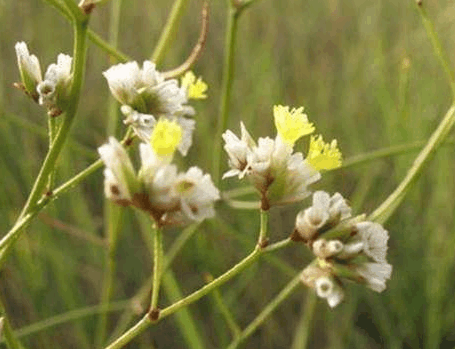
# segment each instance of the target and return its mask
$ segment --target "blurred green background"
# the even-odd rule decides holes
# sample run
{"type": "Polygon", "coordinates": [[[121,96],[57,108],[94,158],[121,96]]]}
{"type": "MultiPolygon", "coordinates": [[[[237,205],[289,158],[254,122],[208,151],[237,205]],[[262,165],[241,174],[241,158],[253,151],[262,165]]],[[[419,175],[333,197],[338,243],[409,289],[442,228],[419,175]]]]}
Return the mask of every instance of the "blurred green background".
{"type": "MultiPolygon", "coordinates": [[[[307,114],[327,140],[336,138],[346,159],[373,150],[427,139],[451,103],[449,86],[431,48],[413,0],[289,1],[261,0],[242,13],[239,24],[229,128],[238,134],[241,119],[255,137],[273,135],[272,105],[305,106],[307,114]]],[[[357,285],[347,284],[346,301],[333,310],[302,285],[243,346],[247,348],[454,348],[455,344],[455,259],[455,232],[453,216],[455,205],[455,154],[453,144],[443,146],[398,210],[385,225],[390,233],[388,261],[395,267],[386,291],[380,295],[357,285]]],[[[21,328],[53,316],[99,303],[106,252],[103,240],[105,228],[102,170],[44,210],[26,230],[0,274],[0,291],[15,329],[21,328]]],[[[70,25],[52,8],[38,0],[0,0],[0,235],[8,232],[24,203],[47,150],[46,114],[11,85],[19,79],[14,48],[16,41],[26,41],[31,52],[39,57],[43,71],[60,52],[72,54],[72,33],[70,25]]],[[[218,276],[254,248],[260,219],[256,211],[238,211],[220,202],[217,219],[204,223],[173,263],[172,272],[180,287],[167,280],[160,303],[166,306],[177,293],[188,294],[203,285],[205,272],[218,276]]],[[[109,90],[101,73],[112,64],[106,54],[90,42],[85,80],[76,123],[58,166],[57,183],[65,181],[97,158],[96,148],[107,140],[109,90]]],[[[264,258],[221,288],[221,295],[243,329],[312,256],[299,244],[264,258]]],[[[213,132],[218,116],[227,7],[227,1],[211,1],[209,33],[203,55],[193,69],[209,83],[209,100],[195,102],[197,129],[189,156],[179,162],[210,170],[213,146],[213,132]]],[[[170,316],[132,342],[126,348],[223,348],[231,341],[229,330],[212,296],[205,297],[188,308],[194,327],[185,316],[170,316]]],[[[356,213],[369,213],[390,194],[412,163],[416,151],[403,155],[384,158],[327,173],[314,188],[340,192],[349,199],[356,213]]],[[[134,296],[151,274],[152,262],[144,240],[150,227],[131,209],[119,211],[120,230],[113,300],[124,300],[134,296]]],[[[150,56],[172,5],[168,0],[131,0],[123,2],[119,32],[119,49],[140,62],[150,56]]],[[[90,315],[22,337],[28,348],[92,348],[98,316],[90,315]]],[[[173,44],[160,69],[174,68],[187,57],[199,34],[201,1],[190,0],[173,44]]],[[[452,62],[455,49],[455,5],[449,0],[423,0],[452,62]]],[[[284,239],[292,230],[295,214],[309,202],[271,210],[270,235],[272,240],[284,239]]],[[[90,27],[107,39],[110,16],[110,4],[94,10],[90,27]]],[[[122,311],[109,313],[109,332],[115,329],[122,311]]],[[[233,178],[220,184],[223,190],[245,185],[233,178]]],[[[169,247],[178,235],[178,229],[165,234],[165,247],[169,247]]],[[[125,132],[119,116],[117,137],[125,132]]],[[[305,151],[305,143],[297,143],[297,150],[305,151]]]]}

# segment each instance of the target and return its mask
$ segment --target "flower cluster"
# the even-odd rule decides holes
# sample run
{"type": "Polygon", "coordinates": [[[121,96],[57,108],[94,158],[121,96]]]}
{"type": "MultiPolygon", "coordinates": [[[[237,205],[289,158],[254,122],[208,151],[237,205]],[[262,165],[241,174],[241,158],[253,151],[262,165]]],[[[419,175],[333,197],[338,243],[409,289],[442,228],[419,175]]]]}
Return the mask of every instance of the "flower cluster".
{"type": "Polygon", "coordinates": [[[276,139],[267,138],[259,138],[257,144],[246,129],[243,123],[241,123],[241,135],[239,139],[230,129],[222,135],[225,142],[224,148],[229,156],[230,170],[224,174],[223,178],[234,176],[241,178],[247,177],[259,192],[261,196],[262,208],[266,210],[269,206],[295,202],[301,200],[310,194],[307,187],[311,184],[320,179],[320,170],[327,170],[341,166],[341,154],[334,139],[330,145],[324,143],[321,136],[311,138],[308,156],[304,158],[301,152],[293,153],[293,147],[296,141],[303,136],[313,133],[315,128],[308,120],[307,115],[303,113],[303,107],[290,110],[289,107],[278,105],[273,110],[277,134],[276,139]]]}
{"type": "Polygon", "coordinates": [[[219,199],[219,192],[212,182],[210,175],[203,174],[202,170],[196,167],[191,167],[186,173],[178,173],[176,165],[171,164],[173,154],[182,136],[182,130],[178,123],[166,119],[158,120],[151,134],[150,144],[143,143],[139,145],[141,164],[141,169],[137,173],[125,149],[115,138],[111,137],[108,143],[97,149],[106,167],[104,171],[105,179],[105,195],[110,199],[123,206],[131,205],[147,212],[156,222],[160,226],[169,226],[184,225],[194,221],[198,222],[215,215],[214,202],[219,199]]]}
{"type": "Polygon", "coordinates": [[[114,65],[107,70],[103,74],[107,81],[112,94],[122,105],[121,110],[126,118],[124,122],[132,127],[137,136],[144,142],[148,143],[156,123],[160,119],[165,119],[177,122],[182,129],[183,137],[178,149],[185,156],[192,142],[192,134],[195,127],[195,121],[185,117],[195,115],[195,109],[187,104],[189,99],[205,98],[207,86],[199,77],[198,81],[192,72],[188,72],[182,79],[181,87],[176,79],[166,79],[165,75],[156,70],[155,64],[149,61],[143,61],[142,69],[136,61],[114,65]]]}
{"type": "Polygon", "coordinates": [[[380,224],[367,221],[363,221],[363,216],[352,218],[350,208],[343,197],[338,192],[332,196],[325,192],[319,191],[314,193],[312,206],[300,212],[296,218],[295,229],[292,236],[293,240],[304,241],[317,257],[315,261],[303,270],[301,277],[302,282],[308,286],[315,289],[319,297],[325,298],[331,307],[338,305],[344,298],[342,279],[349,280],[363,284],[377,292],[382,292],[386,287],[386,280],[391,277],[392,267],[386,260],[388,233],[380,224]]]}
{"type": "Polygon", "coordinates": [[[57,58],[57,63],[49,65],[43,79],[38,58],[34,55],[30,55],[27,46],[24,42],[18,42],[15,46],[19,70],[21,77],[21,84],[16,84],[30,96],[41,105],[46,107],[50,116],[57,116],[62,113],[69,94],[72,82],[72,58],[64,54],[59,54],[57,58]]]}

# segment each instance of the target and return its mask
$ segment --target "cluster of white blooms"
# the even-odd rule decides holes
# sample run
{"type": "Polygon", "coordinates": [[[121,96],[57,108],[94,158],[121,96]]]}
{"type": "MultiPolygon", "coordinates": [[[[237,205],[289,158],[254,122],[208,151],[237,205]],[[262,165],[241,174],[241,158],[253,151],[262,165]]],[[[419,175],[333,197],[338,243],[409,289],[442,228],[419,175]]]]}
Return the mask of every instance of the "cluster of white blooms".
{"type": "Polygon", "coordinates": [[[106,166],[104,171],[105,179],[105,193],[108,198],[121,205],[126,206],[132,205],[147,212],[156,221],[159,226],[184,225],[194,221],[198,222],[214,216],[214,202],[219,199],[219,191],[214,185],[209,174],[203,174],[202,170],[196,167],[191,167],[186,173],[178,173],[176,165],[170,163],[173,152],[178,142],[172,133],[178,134],[180,128],[178,124],[164,121],[158,121],[151,138],[159,138],[152,144],[140,143],[141,168],[137,174],[125,149],[115,138],[111,137],[108,143],[98,149],[100,155],[106,166]],[[162,132],[168,133],[163,137],[162,132]]]}
{"type": "Polygon", "coordinates": [[[296,218],[295,228],[292,238],[297,241],[302,240],[311,248],[317,259],[302,272],[301,278],[304,283],[315,290],[320,297],[326,298],[329,305],[333,307],[340,303],[344,296],[343,287],[341,279],[345,279],[364,284],[371,289],[377,292],[382,292],[386,287],[386,280],[391,277],[392,267],[386,260],[388,233],[380,224],[367,221],[360,221],[351,217],[351,210],[342,196],[338,192],[332,196],[325,192],[319,191],[314,193],[312,206],[300,212],[296,218]]]}
{"type": "Polygon", "coordinates": [[[164,75],[156,70],[155,63],[145,60],[141,68],[136,61],[114,65],[107,70],[103,74],[107,81],[112,95],[122,104],[121,111],[126,116],[125,123],[131,126],[139,138],[145,142],[149,142],[152,132],[157,121],[162,118],[177,122],[183,129],[183,137],[177,149],[185,156],[192,143],[192,134],[195,127],[195,121],[184,116],[194,116],[196,110],[187,104],[189,99],[206,98],[205,92],[207,85],[200,79],[196,80],[194,74],[189,72],[183,77],[181,87],[176,79],[166,79],[164,75]]]}
{"type": "Polygon", "coordinates": [[[62,113],[69,92],[71,87],[72,79],[72,58],[64,54],[59,54],[57,58],[57,63],[51,64],[47,69],[43,80],[40,65],[38,58],[34,55],[30,55],[27,46],[24,42],[18,42],[15,47],[22,83],[20,87],[37,102],[47,108],[49,115],[56,116],[62,113]]]}
{"type": "Polygon", "coordinates": [[[341,154],[336,147],[336,140],[330,145],[323,143],[322,138],[311,138],[310,151],[306,159],[299,152],[293,153],[294,143],[300,138],[313,132],[315,128],[308,120],[307,115],[303,113],[303,108],[293,109],[279,105],[274,107],[274,117],[277,130],[277,135],[275,139],[261,137],[256,144],[246,129],[243,123],[241,123],[241,135],[239,139],[232,131],[228,130],[222,135],[225,142],[224,148],[229,156],[230,170],[224,174],[223,178],[234,176],[241,178],[247,177],[259,192],[261,196],[262,208],[266,210],[269,206],[295,202],[301,200],[309,195],[308,186],[321,178],[319,170],[335,168],[340,165],[341,154]]]}

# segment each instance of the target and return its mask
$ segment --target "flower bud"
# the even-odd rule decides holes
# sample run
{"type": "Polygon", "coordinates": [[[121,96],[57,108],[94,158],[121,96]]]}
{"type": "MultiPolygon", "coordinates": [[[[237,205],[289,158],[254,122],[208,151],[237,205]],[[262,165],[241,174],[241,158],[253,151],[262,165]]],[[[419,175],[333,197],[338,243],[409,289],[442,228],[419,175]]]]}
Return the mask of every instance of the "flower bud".
{"type": "Polygon", "coordinates": [[[38,94],[36,90],[37,85],[42,81],[42,76],[39,62],[38,58],[34,55],[30,55],[27,46],[25,42],[18,42],[15,46],[16,53],[19,70],[20,71],[22,87],[28,95],[32,97],[36,101],[38,101],[38,94]]]}

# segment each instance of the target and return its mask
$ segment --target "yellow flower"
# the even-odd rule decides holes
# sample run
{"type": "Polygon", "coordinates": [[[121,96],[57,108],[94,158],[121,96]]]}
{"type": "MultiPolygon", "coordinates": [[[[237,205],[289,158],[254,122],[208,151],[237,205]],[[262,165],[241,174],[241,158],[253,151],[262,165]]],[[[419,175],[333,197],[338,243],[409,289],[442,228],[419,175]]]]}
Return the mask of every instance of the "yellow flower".
{"type": "Polygon", "coordinates": [[[155,153],[160,156],[172,156],[176,149],[182,138],[182,128],[177,122],[166,119],[160,119],[156,124],[152,132],[150,139],[150,143],[155,153]]]}
{"type": "Polygon", "coordinates": [[[276,105],[273,110],[274,115],[275,125],[277,129],[278,134],[282,140],[291,145],[292,145],[301,137],[305,135],[311,134],[315,129],[312,123],[309,122],[306,114],[303,113],[303,107],[297,108],[293,108],[290,112],[288,106],[276,105]]]}
{"type": "Polygon", "coordinates": [[[207,98],[206,92],[208,87],[208,85],[203,81],[201,77],[197,79],[192,71],[188,71],[181,79],[181,86],[186,89],[187,93],[187,97],[190,99],[203,99],[207,98]]]}
{"type": "Polygon", "coordinates": [[[337,142],[334,138],[331,143],[324,143],[323,139],[321,135],[317,136],[312,136],[308,153],[307,160],[316,170],[328,170],[336,168],[341,166],[341,153],[337,146],[337,142]]]}

